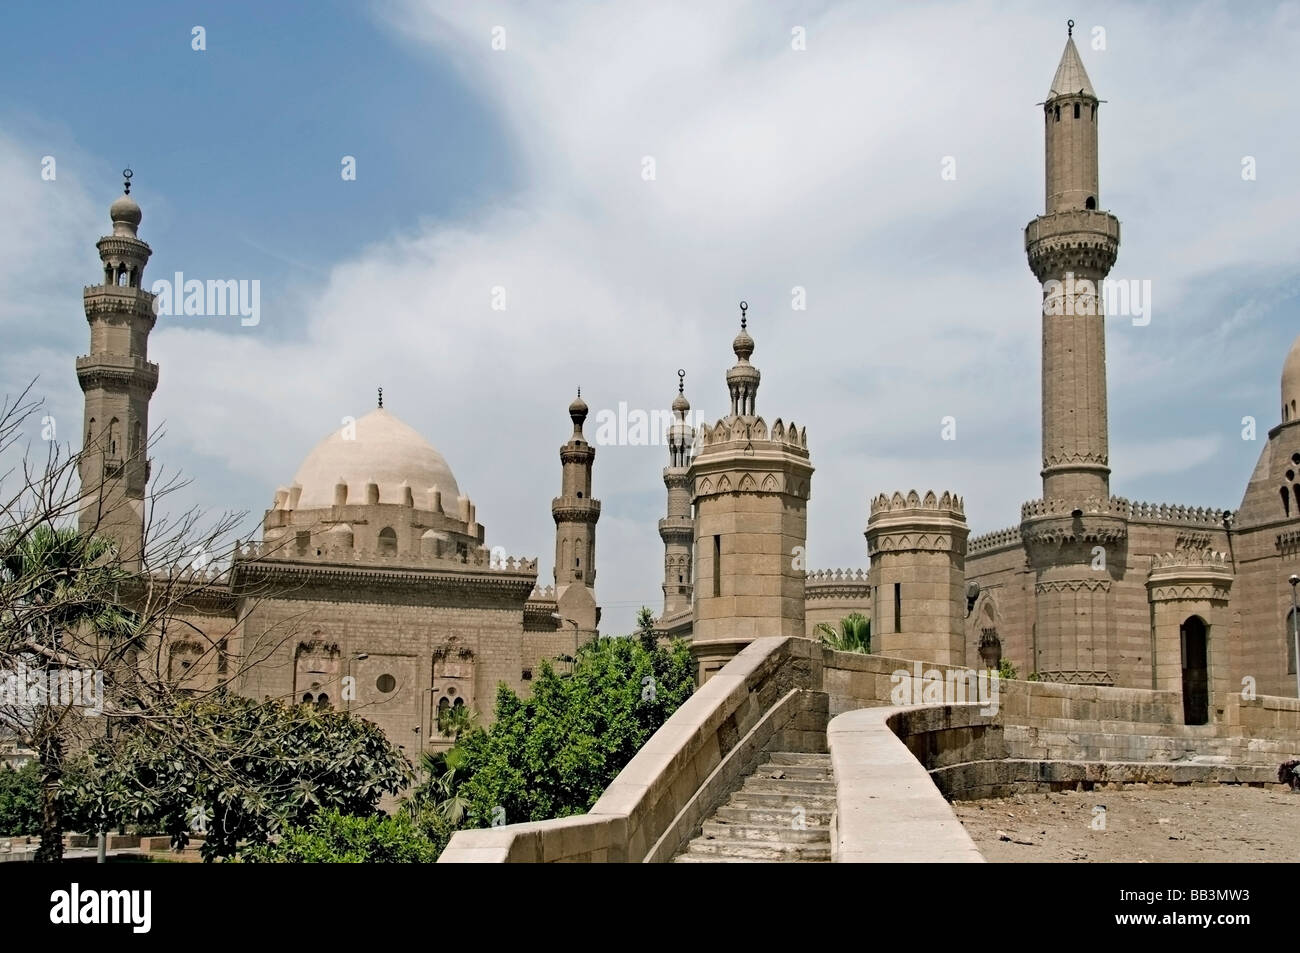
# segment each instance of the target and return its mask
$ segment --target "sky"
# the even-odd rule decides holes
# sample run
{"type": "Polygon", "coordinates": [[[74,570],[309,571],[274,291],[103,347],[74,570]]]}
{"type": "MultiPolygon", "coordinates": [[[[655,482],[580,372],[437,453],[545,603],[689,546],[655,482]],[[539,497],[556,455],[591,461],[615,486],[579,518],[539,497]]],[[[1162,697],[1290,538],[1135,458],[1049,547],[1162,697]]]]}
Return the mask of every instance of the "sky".
{"type": "MultiPolygon", "coordinates": [[[[1280,366],[1300,327],[1300,127],[1289,121],[1290,64],[1300,43],[1300,5],[1041,3],[554,2],[136,2],[127,13],[84,1],[9,8],[0,61],[0,392],[13,395],[32,379],[63,439],[78,439],[83,408],[72,361],[89,348],[80,289],[100,279],[96,248],[128,164],[153,255],[144,277],[259,280],[261,319],[250,327],[234,317],[161,316],[148,345],[162,376],[151,406],[155,460],[193,481],[171,504],[247,513],[245,539],[313,446],[384,393],[385,407],[422,433],[446,458],[495,547],[539,560],[541,582],[551,582],[560,447],[571,431],[566,409],[579,385],[595,419],[601,412],[668,410],[682,367],[694,411],[711,420],[728,412],[725,376],[743,298],[762,373],[757,412],[806,427],[814,466],[808,544],[811,568],[864,567],[868,501],[881,491],[934,489],[962,494],[973,534],[1017,524],[1020,503],[1040,495],[1040,292],[1024,260],[1023,226],[1043,210],[1042,109],[1073,16],[1080,54],[1100,99],[1100,205],[1121,219],[1122,247],[1111,278],[1150,283],[1150,322],[1107,318],[1111,492],[1134,500],[1235,508],[1278,412],[1280,366]],[[1256,419],[1256,440],[1243,439],[1243,417],[1256,419]]],[[[597,446],[597,592],[607,633],[629,632],[638,606],[662,607],[663,445],[597,446]]]]}

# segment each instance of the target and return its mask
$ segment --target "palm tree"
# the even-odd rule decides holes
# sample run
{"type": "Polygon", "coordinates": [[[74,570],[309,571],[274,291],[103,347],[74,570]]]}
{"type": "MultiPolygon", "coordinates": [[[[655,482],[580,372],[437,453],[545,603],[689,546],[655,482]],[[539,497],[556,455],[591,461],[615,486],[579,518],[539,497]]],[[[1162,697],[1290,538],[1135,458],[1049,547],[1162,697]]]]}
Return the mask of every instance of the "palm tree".
{"type": "MultiPolygon", "coordinates": [[[[117,604],[118,585],[127,574],[117,564],[112,540],[80,534],[74,527],[43,524],[11,530],[0,537],[0,657],[12,664],[22,663],[50,684],[50,675],[81,667],[85,655],[69,645],[74,638],[122,644],[134,634],[133,619],[117,604]]],[[[54,863],[62,858],[62,823],[58,795],[63,771],[65,722],[74,706],[56,703],[42,704],[9,719],[37,752],[42,782],[41,843],[34,860],[54,863]]]]}
{"type": "Polygon", "coordinates": [[[861,613],[855,612],[841,619],[838,632],[827,623],[817,624],[815,631],[820,637],[822,643],[834,650],[869,654],[871,650],[871,621],[861,613]]]}

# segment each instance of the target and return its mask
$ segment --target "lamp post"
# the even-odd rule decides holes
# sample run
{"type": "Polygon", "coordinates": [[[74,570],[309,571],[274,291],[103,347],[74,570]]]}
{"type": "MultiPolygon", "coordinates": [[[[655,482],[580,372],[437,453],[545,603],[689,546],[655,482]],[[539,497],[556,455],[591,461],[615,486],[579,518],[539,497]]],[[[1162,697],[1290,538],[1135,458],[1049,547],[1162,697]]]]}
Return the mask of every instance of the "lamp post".
{"type": "Polygon", "coordinates": [[[1297,697],[1300,697],[1300,608],[1297,604],[1297,586],[1300,586],[1300,575],[1292,574],[1288,580],[1292,590],[1292,596],[1293,610],[1291,614],[1293,646],[1296,652],[1296,663],[1297,697]]]}
{"type": "MultiPolygon", "coordinates": [[[[363,661],[368,659],[368,653],[362,652],[349,655],[347,669],[347,678],[352,680],[352,662],[357,661],[363,661]]],[[[350,712],[353,698],[347,696],[355,694],[355,682],[350,686],[354,691],[348,692],[345,685],[344,700],[346,703],[346,711],[350,712]]]]}

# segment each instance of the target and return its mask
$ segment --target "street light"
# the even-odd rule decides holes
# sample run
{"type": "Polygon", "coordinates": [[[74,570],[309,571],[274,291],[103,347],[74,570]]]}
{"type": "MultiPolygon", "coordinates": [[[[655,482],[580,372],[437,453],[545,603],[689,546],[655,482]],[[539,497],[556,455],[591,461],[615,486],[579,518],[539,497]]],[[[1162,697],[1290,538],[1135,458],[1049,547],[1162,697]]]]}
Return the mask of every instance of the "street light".
{"type": "MultiPolygon", "coordinates": [[[[349,655],[347,666],[347,678],[352,679],[352,663],[355,661],[363,661],[369,658],[368,653],[362,652],[349,655]]],[[[350,712],[353,699],[350,695],[355,695],[355,682],[353,682],[351,692],[345,690],[344,695],[344,700],[346,703],[346,711],[350,712]]]]}
{"type": "Polygon", "coordinates": [[[1300,608],[1297,604],[1297,586],[1300,586],[1300,575],[1293,574],[1288,578],[1292,591],[1293,610],[1291,614],[1293,643],[1296,653],[1296,661],[1297,697],[1300,697],[1300,623],[1300,608]]]}

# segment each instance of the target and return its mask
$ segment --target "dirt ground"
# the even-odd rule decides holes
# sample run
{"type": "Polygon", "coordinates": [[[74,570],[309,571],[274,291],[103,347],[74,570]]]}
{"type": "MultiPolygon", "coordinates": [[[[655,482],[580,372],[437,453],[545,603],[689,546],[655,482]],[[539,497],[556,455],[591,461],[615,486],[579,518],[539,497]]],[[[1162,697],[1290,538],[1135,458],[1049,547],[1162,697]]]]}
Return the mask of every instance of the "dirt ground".
{"type": "Polygon", "coordinates": [[[1300,797],[1279,784],[1260,789],[1241,785],[1131,786],[1122,789],[1030,794],[979,801],[953,802],[954,809],[988,862],[1300,862],[1300,797]]]}

